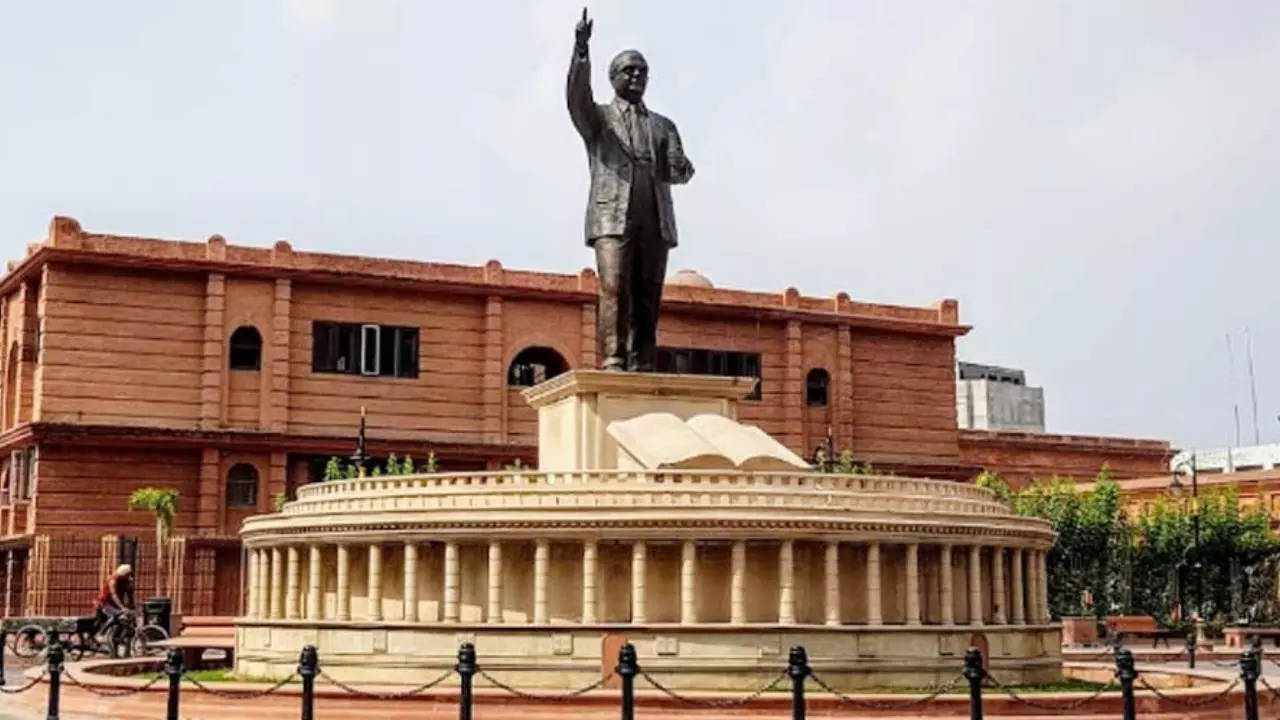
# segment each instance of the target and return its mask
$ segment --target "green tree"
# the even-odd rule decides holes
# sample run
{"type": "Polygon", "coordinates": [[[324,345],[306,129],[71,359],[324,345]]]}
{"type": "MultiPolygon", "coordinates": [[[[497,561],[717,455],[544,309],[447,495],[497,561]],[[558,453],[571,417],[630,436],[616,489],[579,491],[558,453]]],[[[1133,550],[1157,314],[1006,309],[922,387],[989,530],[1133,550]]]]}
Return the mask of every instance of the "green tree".
{"type": "Polygon", "coordinates": [[[1014,513],[1048,519],[1057,535],[1047,559],[1050,611],[1057,616],[1090,614],[1100,616],[1117,609],[1119,587],[1118,570],[1128,544],[1118,486],[1110,478],[1110,471],[1105,466],[1098,475],[1092,492],[1081,493],[1070,479],[1055,477],[1047,481],[1035,480],[1011,497],[1014,513]]]}
{"type": "Polygon", "coordinates": [[[174,488],[143,487],[133,491],[128,500],[128,510],[146,510],[152,513],[155,519],[156,553],[156,596],[163,595],[164,567],[164,550],[174,524],[180,493],[174,488]]]}
{"type": "MultiPolygon", "coordinates": [[[[1280,553],[1280,545],[1271,528],[1271,518],[1263,507],[1242,508],[1236,487],[1208,490],[1196,498],[1161,496],[1131,517],[1123,511],[1120,490],[1104,465],[1091,492],[1080,492],[1071,481],[1060,478],[1034,481],[1009,496],[1015,513],[1048,519],[1058,536],[1047,558],[1050,607],[1054,616],[1127,612],[1150,614],[1167,626],[1176,626],[1198,609],[1212,627],[1241,620],[1270,621],[1280,617],[1275,594],[1280,553]],[[1201,537],[1196,551],[1194,526],[1198,512],[1201,537]]],[[[1003,498],[1007,487],[995,474],[985,473],[975,481],[1003,498]]]]}
{"type": "Polygon", "coordinates": [[[1012,506],[1012,498],[1013,494],[1011,488],[1001,477],[998,473],[985,470],[975,478],[975,484],[981,487],[992,491],[998,500],[1007,505],[1012,506]]]}
{"type": "Polygon", "coordinates": [[[325,466],[323,474],[323,481],[330,481],[343,479],[344,475],[344,470],[341,463],[337,457],[330,457],[325,466]]]}
{"type": "Polygon", "coordinates": [[[1184,618],[1197,611],[1214,625],[1225,622],[1276,618],[1276,557],[1280,545],[1271,529],[1271,516],[1262,507],[1242,508],[1236,487],[1208,489],[1196,498],[1162,496],[1143,510],[1134,521],[1131,565],[1135,608],[1172,623],[1171,608],[1182,607],[1184,618]],[[1200,527],[1198,550],[1195,538],[1195,519],[1198,511],[1200,527]]]}

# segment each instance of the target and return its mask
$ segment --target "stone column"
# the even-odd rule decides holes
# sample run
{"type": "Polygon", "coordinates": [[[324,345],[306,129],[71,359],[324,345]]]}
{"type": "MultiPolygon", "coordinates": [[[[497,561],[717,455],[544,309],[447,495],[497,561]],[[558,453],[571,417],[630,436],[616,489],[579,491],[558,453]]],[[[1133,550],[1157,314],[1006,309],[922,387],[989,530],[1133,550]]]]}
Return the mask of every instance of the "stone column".
{"type": "Polygon", "coordinates": [[[633,543],[632,568],[632,611],[631,624],[641,624],[646,622],[645,603],[645,583],[647,551],[645,541],[637,541],[633,543]]]}
{"type": "Polygon", "coordinates": [[[953,582],[953,575],[950,545],[945,544],[940,547],[939,562],[939,571],[941,590],[941,625],[951,625],[955,624],[954,613],[953,582]]]}
{"type": "Polygon", "coordinates": [[[1005,607],[1006,601],[1006,589],[1004,571],[1004,547],[992,547],[992,557],[993,613],[993,622],[997,625],[1007,624],[1007,620],[1005,607]]]}
{"type": "Polygon", "coordinates": [[[248,598],[246,616],[252,619],[258,618],[260,613],[259,600],[259,592],[260,586],[258,574],[258,559],[259,551],[251,548],[247,553],[247,568],[248,588],[247,592],[248,598]]]}
{"type": "Polygon", "coordinates": [[[322,554],[320,546],[312,544],[309,549],[308,576],[308,588],[306,616],[308,620],[315,621],[321,619],[323,606],[322,589],[322,554]]]}
{"type": "Polygon", "coordinates": [[[1041,586],[1042,578],[1040,573],[1039,556],[1039,550],[1033,550],[1028,557],[1028,574],[1030,578],[1029,584],[1028,615],[1029,622],[1036,624],[1041,623],[1043,614],[1041,592],[1041,586]]]}
{"type": "Polygon", "coordinates": [[[584,542],[583,548],[582,585],[582,624],[593,624],[597,622],[596,597],[597,543],[593,539],[584,542]]]}
{"type": "Polygon", "coordinates": [[[534,624],[545,624],[549,623],[548,602],[549,560],[549,541],[545,539],[536,540],[535,551],[534,586],[534,624]]]}
{"type": "Polygon", "coordinates": [[[906,602],[906,621],[908,625],[921,625],[921,617],[919,583],[918,554],[918,543],[909,543],[906,547],[906,580],[905,584],[906,602]]]}
{"type": "Polygon", "coordinates": [[[1051,613],[1048,596],[1047,555],[1047,551],[1042,550],[1037,553],[1038,559],[1038,569],[1037,574],[1039,579],[1041,590],[1040,594],[1041,610],[1041,620],[1046,623],[1052,621],[1051,613]]]}
{"type": "Polygon", "coordinates": [[[730,622],[734,624],[742,624],[746,622],[745,603],[745,577],[746,571],[745,552],[746,548],[745,541],[735,540],[732,546],[731,555],[731,575],[730,622]]]}
{"type": "Polygon", "coordinates": [[[835,541],[828,541],[825,548],[824,567],[825,593],[825,624],[829,626],[839,626],[841,622],[840,611],[839,562],[839,543],[835,541]]]}
{"type": "Polygon", "coordinates": [[[1011,558],[1011,567],[1012,623],[1021,624],[1025,623],[1024,606],[1023,565],[1023,549],[1014,547],[1011,558]]]}
{"type": "Polygon", "coordinates": [[[270,617],[271,611],[270,592],[271,582],[271,568],[270,564],[271,554],[269,550],[264,549],[259,552],[259,617],[265,619],[270,617]]]}
{"type": "Polygon", "coordinates": [[[417,570],[418,558],[417,545],[411,541],[404,544],[403,597],[404,608],[403,617],[404,622],[418,622],[417,570]]]}
{"type": "Polygon", "coordinates": [[[336,571],[336,619],[340,621],[350,621],[350,591],[349,572],[350,568],[349,547],[344,544],[338,544],[336,552],[337,564],[336,571]]]}
{"type": "Polygon", "coordinates": [[[794,571],[794,545],[792,540],[783,540],[779,549],[779,599],[778,622],[782,624],[795,624],[794,571]]]}
{"type": "Polygon", "coordinates": [[[696,605],[696,545],[694,540],[686,540],[682,543],[681,582],[680,590],[681,598],[681,623],[686,624],[692,624],[697,622],[696,605]]]}
{"type": "Polygon", "coordinates": [[[488,572],[487,595],[488,604],[487,621],[491,623],[503,623],[503,587],[502,580],[503,570],[502,547],[499,541],[491,541],[488,550],[488,572]]]}
{"type": "Polygon", "coordinates": [[[271,551],[271,576],[270,615],[271,619],[283,619],[284,601],[284,555],[280,547],[273,547],[271,551]]]}
{"type": "Polygon", "coordinates": [[[865,569],[865,586],[867,613],[867,620],[869,625],[881,625],[883,621],[881,610],[881,580],[880,557],[880,543],[871,541],[867,546],[867,553],[865,569]]]}
{"type": "Polygon", "coordinates": [[[444,604],[443,613],[445,622],[458,623],[460,618],[460,568],[458,544],[454,541],[449,541],[445,543],[444,556],[444,581],[443,586],[444,604]]]}
{"type": "Polygon", "coordinates": [[[383,617],[382,612],[381,563],[382,554],[380,545],[375,542],[368,547],[367,595],[368,619],[372,621],[381,621],[383,617]]]}
{"type": "Polygon", "coordinates": [[[968,564],[969,578],[969,620],[971,625],[983,625],[983,618],[981,576],[981,546],[975,544],[969,547],[969,560],[968,564]]]}
{"type": "Polygon", "coordinates": [[[291,620],[298,620],[300,607],[300,560],[298,548],[290,545],[287,549],[287,578],[285,604],[285,618],[291,620]]]}

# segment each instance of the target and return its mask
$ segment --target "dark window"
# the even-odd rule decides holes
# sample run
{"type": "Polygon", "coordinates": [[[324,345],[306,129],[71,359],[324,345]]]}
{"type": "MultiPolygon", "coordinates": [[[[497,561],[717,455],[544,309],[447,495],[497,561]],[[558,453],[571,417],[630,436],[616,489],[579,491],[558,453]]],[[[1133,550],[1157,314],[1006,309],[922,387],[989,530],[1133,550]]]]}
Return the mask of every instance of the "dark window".
{"type": "Polygon", "coordinates": [[[241,326],[232,333],[229,344],[229,368],[235,370],[260,370],[261,364],[262,338],[257,329],[251,326],[241,326]]]}
{"type": "Polygon", "coordinates": [[[755,387],[747,399],[758,400],[762,397],[761,354],[756,352],[728,351],[694,348],[677,348],[659,347],[657,353],[657,368],[659,372],[750,377],[757,379],[755,387]]]}
{"type": "Polygon", "coordinates": [[[383,325],[314,321],[313,326],[313,371],[391,377],[417,378],[419,374],[418,364],[419,358],[418,348],[419,332],[418,328],[383,325]]]}
{"type": "Polygon", "coordinates": [[[564,358],[556,351],[547,347],[529,347],[519,352],[510,364],[507,383],[511,386],[533,386],[567,371],[568,365],[564,358]]]}
{"type": "Polygon", "coordinates": [[[226,506],[230,508],[257,507],[258,483],[258,472],[253,465],[246,463],[240,463],[233,466],[228,472],[226,486],[226,506]]]}
{"type": "Polygon", "coordinates": [[[806,377],[805,396],[807,406],[828,406],[828,399],[829,374],[825,369],[815,368],[810,370],[806,377]]]}
{"type": "Polygon", "coordinates": [[[15,451],[11,453],[8,471],[8,501],[13,502],[24,500],[28,500],[33,496],[34,486],[33,478],[34,474],[35,452],[33,447],[23,450],[15,451]]]}

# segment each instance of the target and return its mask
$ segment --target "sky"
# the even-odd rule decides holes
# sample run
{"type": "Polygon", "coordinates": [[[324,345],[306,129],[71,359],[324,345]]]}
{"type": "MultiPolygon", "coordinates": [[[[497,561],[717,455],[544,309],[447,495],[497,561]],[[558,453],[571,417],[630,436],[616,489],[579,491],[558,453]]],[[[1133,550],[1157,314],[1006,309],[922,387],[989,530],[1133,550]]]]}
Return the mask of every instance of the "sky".
{"type": "MultiPolygon", "coordinates": [[[[1044,387],[1049,431],[1168,439],[1180,448],[1234,443],[1233,407],[1238,407],[1242,442],[1254,441],[1245,332],[1254,358],[1259,439],[1280,442],[1280,201],[1280,3],[1093,0],[688,2],[592,2],[596,99],[608,100],[607,61],[621,48],[640,48],[652,66],[647,103],[676,122],[698,175],[674,193],[681,240],[669,268],[696,268],[719,286],[826,296],[845,291],[858,300],[919,306],[954,296],[972,332],[957,344],[960,359],[1025,368],[1030,384],[1044,387]]],[[[0,42],[0,255],[19,258],[56,213],[74,216],[87,230],[198,240],[218,232],[234,244],[265,245],[287,238],[296,249],[468,263],[498,258],[506,267],[571,272],[594,263],[580,236],[588,179],[585,153],[566,113],[563,86],[581,3],[562,0],[515,2],[392,2],[388,0],[46,1],[7,3],[0,42]]]]}

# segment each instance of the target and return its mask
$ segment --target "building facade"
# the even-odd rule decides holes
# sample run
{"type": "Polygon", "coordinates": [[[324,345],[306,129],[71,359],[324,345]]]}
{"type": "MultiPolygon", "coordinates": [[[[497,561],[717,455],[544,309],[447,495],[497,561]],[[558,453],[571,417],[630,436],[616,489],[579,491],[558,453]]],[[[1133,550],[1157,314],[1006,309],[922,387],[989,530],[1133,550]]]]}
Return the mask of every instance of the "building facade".
{"type": "MultiPolygon", "coordinates": [[[[50,612],[88,605],[106,559],[84,545],[76,572],[55,574],[73,599],[65,609],[43,575],[60,553],[38,541],[49,538],[151,537],[152,518],[125,508],[129,492],[144,485],[174,487],[181,495],[175,531],[182,540],[169,581],[193,612],[227,614],[240,611],[239,528],[247,516],[271,511],[276,501],[321,476],[328,457],[350,455],[362,407],[366,411],[371,456],[434,457],[443,471],[490,470],[536,457],[534,412],[523,403],[519,390],[568,368],[596,366],[595,274],[562,275],[508,270],[495,260],[477,267],[297,252],[285,241],[268,248],[235,247],[216,235],[205,242],[183,242],[85,232],[72,218],[54,218],[45,241],[31,246],[0,281],[0,331],[5,342],[0,438],[5,484],[0,499],[0,528],[8,548],[6,604],[50,612]]],[[[835,446],[885,472],[964,481],[985,467],[1021,472],[1029,468],[1088,467],[1089,477],[1106,461],[1122,476],[1158,473],[1170,456],[1168,444],[1064,437],[1010,439],[1001,433],[961,431],[956,427],[954,340],[968,331],[952,299],[924,308],[858,303],[843,293],[826,298],[717,289],[685,278],[668,286],[660,332],[662,370],[756,376],[760,386],[739,414],[807,458],[829,434],[835,446]]]]}
{"type": "Polygon", "coordinates": [[[1280,463],[1280,443],[1246,446],[1222,447],[1184,450],[1176,454],[1170,461],[1170,469],[1180,465],[1194,463],[1198,471],[1204,473],[1225,473],[1246,472],[1260,470],[1274,470],[1280,463]]]}
{"type": "Polygon", "coordinates": [[[1007,430],[1032,433],[1045,431],[1043,388],[1027,386],[1024,371],[965,362],[958,362],[957,367],[957,414],[959,427],[965,429],[994,430],[1007,430]]]}

